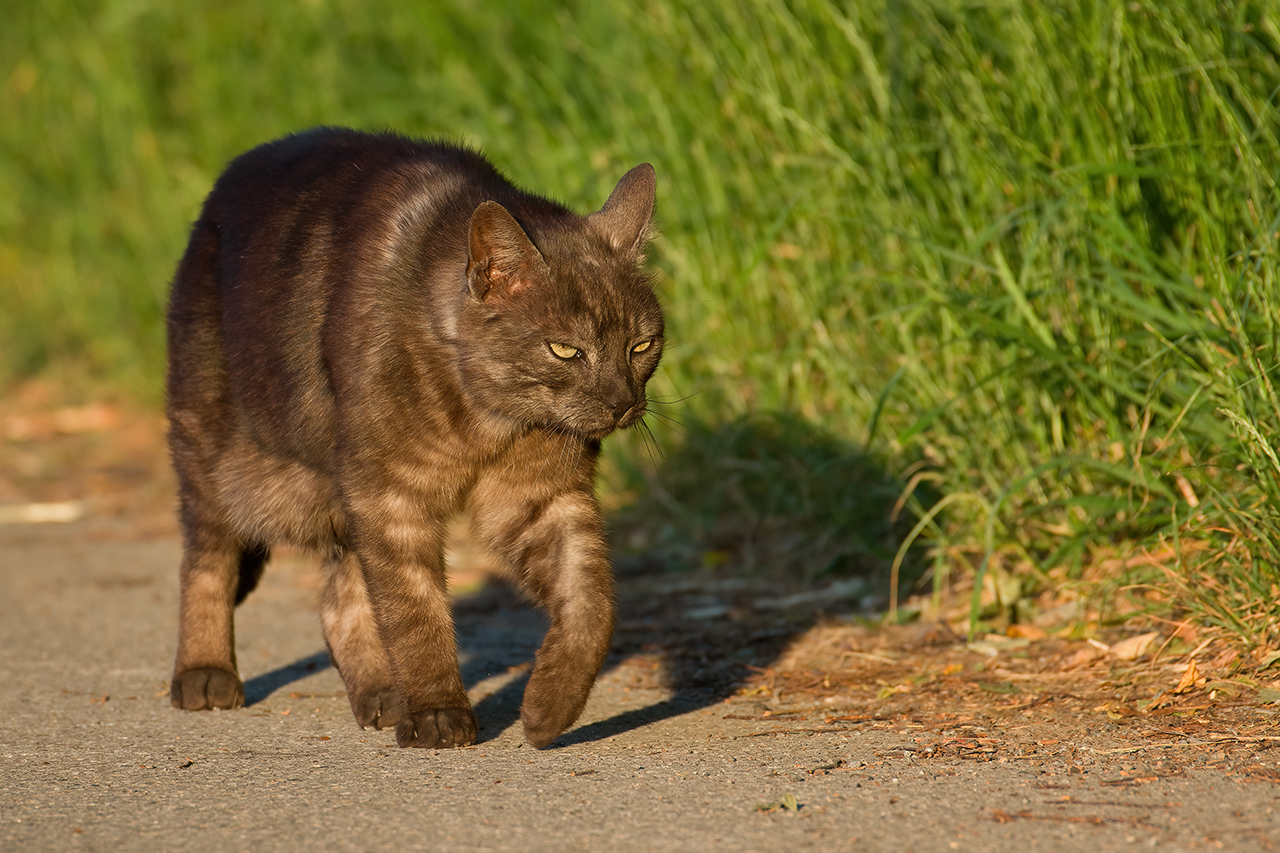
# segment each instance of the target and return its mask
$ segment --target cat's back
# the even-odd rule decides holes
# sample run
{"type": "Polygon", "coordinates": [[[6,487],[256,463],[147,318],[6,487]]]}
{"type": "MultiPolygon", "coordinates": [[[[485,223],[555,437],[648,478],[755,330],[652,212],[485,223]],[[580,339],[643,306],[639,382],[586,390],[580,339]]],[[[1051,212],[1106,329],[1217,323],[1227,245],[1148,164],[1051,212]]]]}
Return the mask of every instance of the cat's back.
{"type": "Polygon", "coordinates": [[[212,188],[197,228],[209,232],[216,243],[216,286],[224,320],[260,342],[272,323],[289,322],[296,328],[309,328],[338,301],[366,302],[371,299],[393,312],[405,302],[420,301],[421,289],[440,286],[464,267],[469,216],[482,201],[493,198],[516,208],[560,216],[560,206],[520,191],[479,153],[450,143],[323,126],[266,143],[234,159],[212,188]]]}
{"type": "Polygon", "coordinates": [[[447,205],[453,195],[500,194],[507,180],[477,152],[445,142],[410,138],[391,133],[367,133],[341,128],[320,127],[260,145],[233,160],[214,186],[206,204],[205,217],[216,222],[226,235],[274,237],[292,226],[295,235],[309,227],[356,231],[375,223],[353,221],[351,217],[362,213],[387,219],[394,218],[397,208],[409,205],[420,211],[433,203],[447,205]]]}

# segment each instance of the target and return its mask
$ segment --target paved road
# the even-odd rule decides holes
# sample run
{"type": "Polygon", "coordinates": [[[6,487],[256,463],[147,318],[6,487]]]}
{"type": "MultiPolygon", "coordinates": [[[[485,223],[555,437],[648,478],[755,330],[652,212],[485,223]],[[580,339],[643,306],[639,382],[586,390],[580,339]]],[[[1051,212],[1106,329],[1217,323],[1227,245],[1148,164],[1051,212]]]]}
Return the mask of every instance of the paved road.
{"type": "Polygon", "coordinates": [[[1082,763],[921,759],[911,730],[768,721],[745,699],[692,691],[674,695],[654,680],[649,658],[619,659],[602,678],[579,726],[544,752],[524,746],[516,716],[525,668],[543,628],[538,616],[502,603],[462,608],[459,627],[464,666],[482,728],[480,745],[457,751],[398,750],[392,733],[357,730],[335,671],[328,667],[314,609],[316,578],[310,564],[292,558],[275,563],[237,618],[239,654],[250,705],[240,711],[185,715],[169,708],[166,687],[174,644],[178,541],[121,539],[81,523],[0,529],[0,850],[504,850],[993,850],[1272,849],[1280,845],[1280,786],[1196,768],[1138,785],[1109,786],[1108,776],[1123,772],[1127,742],[1101,731],[1078,744],[1082,763]]]}

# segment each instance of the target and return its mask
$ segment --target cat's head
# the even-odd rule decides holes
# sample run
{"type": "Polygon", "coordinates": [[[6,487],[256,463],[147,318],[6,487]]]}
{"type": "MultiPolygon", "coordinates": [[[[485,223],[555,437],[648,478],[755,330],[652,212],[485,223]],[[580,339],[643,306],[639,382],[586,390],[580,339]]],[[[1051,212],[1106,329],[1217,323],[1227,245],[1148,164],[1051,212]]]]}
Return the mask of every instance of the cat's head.
{"type": "Polygon", "coordinates": [[[526,425],[563,429],[595,440],[640,421],[646,410],[645,386],[658,364],[663,347],[663,317],[651,283],[640,266],[649,237],[655,190],[654,169],[645,163],[626,173],[602,209],[586,217],[529,212],[521,223],[497,201],[485,201],[474,210],[470,223],[467,271],[467,304],[461,315],[457,349],[466,392],[483,408],[526,425]]]}

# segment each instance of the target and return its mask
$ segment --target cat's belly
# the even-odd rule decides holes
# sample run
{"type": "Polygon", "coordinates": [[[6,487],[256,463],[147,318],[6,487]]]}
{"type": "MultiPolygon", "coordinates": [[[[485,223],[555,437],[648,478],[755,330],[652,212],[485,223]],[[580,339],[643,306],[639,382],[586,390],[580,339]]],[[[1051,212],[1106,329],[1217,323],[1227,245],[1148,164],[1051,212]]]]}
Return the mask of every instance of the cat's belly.
{"type": "Polygon", "coordinates": [[[232,528],[247,540],[265,544],[284,543],[310,549],[329,550],[346,544],[346,524],[336,486],[330,477],[303,464],[268,454],[250,441],[242,439],[220,457],[214,471],[214,481],[218,499],[232,528]]]}

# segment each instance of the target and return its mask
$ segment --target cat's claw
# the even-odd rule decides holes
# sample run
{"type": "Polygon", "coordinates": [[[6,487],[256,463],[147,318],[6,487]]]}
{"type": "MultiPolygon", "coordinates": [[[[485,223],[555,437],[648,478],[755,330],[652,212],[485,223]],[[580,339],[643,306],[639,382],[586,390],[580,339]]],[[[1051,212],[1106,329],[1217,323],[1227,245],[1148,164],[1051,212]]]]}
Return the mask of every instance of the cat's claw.
{"type": "Polygon", "coordinates": [[[188,669],[175,675],[171,683],[170,697],[173,707],[185,710],[231,709],[242,707],[244,703],[243,683],[236,672],[214,667],[188,669]]]}
{"type": "Polygon", "coordinates": [[[405,714],[398,722],[396,728],[397,744],[403,748],[448,748],[469,746],[474,743],[478,735],[478,728],[474,714],[469,707],[446,707],[405,714]]]}

